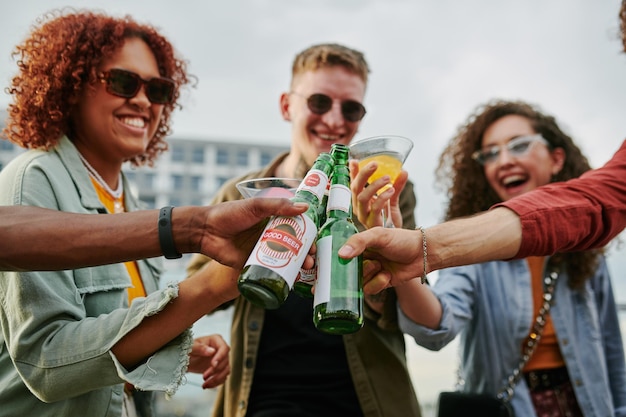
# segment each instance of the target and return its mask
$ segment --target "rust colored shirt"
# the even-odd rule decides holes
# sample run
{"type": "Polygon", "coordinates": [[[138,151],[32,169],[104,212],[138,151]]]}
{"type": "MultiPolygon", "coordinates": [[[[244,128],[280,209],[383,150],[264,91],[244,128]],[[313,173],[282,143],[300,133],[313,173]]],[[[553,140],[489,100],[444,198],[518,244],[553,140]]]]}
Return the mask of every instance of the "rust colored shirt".
{"type": "Polygon", "coordinates": [[[626,140],[612,158],[601,168],[587,172],[579,178],[562,183],[554,183],[539,188],[533,191],[494,206],[508,207],[520,216],[522,227],[522,243],[519,251],[515,258],[521,259],[532,255],[550,255],[557,252],[572,251],[580,251],[604,246],[626,227],[626,140]]]}

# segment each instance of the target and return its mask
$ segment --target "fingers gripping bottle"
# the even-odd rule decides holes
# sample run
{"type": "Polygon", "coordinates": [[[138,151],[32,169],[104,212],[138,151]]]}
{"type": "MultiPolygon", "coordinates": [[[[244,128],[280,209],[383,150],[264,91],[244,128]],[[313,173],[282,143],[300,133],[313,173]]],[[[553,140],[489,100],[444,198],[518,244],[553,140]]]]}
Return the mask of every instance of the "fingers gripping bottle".
{"type": "Polygon", "coordinates": [[[267,309],[276,309],[285,301],[309,250],[317,236],[318,224],[318,206],[328,182],[333,163],[332,157],[327,153],[321,153],[300,184],[292,201],[309,203],[309,207],[305,213],[294,217],[278,216],[271,217],[260,238],[248,259],[238,279],[238,288],[242,295],[252,303],[267,309]]]}
{"type": "Polygon", "coordinates": [[[317,269],[317,276],[314,300],[314,324],[318,330],[332,334],[346,334],[358,331],[363,326],[363,306],[362,275],[363,261],[361,256],[348,260],[338,257],[338,251],[348,238],[359,232],[352,220],[352,196],[350,188],[350,176],[347,164],[348,160],[348,147],[343,145],[332,145],[337,147],[334,157],[335,164],[331,178],[331,185],[327,208],[327,220],[318,232],[316,259],[317,269]]]}

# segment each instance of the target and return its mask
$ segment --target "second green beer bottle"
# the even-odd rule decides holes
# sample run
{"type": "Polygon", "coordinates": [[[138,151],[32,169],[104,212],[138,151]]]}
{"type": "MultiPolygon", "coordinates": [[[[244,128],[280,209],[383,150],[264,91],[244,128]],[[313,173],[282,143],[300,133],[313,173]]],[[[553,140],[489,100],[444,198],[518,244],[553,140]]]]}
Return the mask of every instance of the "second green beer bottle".
{"type": "Polygon", "coordinates": [[[300,184],[292,201],[309,203],[307,211],[301,215],[292,217],[275,216],[270,219],[261,236],[248,259],[238,279],[238,288],[242,295],[252,303],[267,309],[276,309],[286,300],[308,252],[316,238],[318,229],[318,206],[328,182],[333,163],[332,157],[327,153],[321,153],[300,184]]]}
{"type": "Polygon", "coordinates": [[[344,145],[332,145],[336,148],[334,154],[335,164],[331,178],[331,186],[327,206],[327,219],[318,233],[316,258],[317,270],[317,278],[314,299],[314,324],[318,330],[332,334],[346,334],[358,331],[363,326],[362,257],[346,260],[338,256],[338,251],[351,235],[359,232],[352,220],[352,196],[350,188],[350,176],[347,164],[349,148],[344,145]]]}

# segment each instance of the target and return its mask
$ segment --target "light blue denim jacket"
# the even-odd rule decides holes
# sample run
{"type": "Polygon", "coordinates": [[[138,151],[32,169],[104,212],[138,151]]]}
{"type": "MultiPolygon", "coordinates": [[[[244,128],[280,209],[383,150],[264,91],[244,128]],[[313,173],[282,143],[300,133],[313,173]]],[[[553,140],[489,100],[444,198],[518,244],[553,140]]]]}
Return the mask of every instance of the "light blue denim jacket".
{"type": "MultiPolygon", "coordinates": [[[[460,334],[461,367],[465,385],[460,389],[470,392],[482,392],[495,394],[506,385],[506,380],[520,359],[522,344],[527,337],[534,317],[530,273],[525,259],[507,262],[499,261],[441,270],[433,290],[442,303],[443,313],[440,328],[433,330],[416,324],[399,310],[399,322],[402,330],[413,337],[418,344],[432,350],[439,350],[460,334]]],[[[603,258],[594,276],[587,281],[582,291],[570,290],[566,273],[562,272],[557,282],[554,296],[555,302],[550,312],[561,352],[565,361],[579,404],[585,416],[626,416],[626,372],[622,340],[613,292],[606,264],[603,258]]],[[[517,416],[531,417],[535,415],[525,381],[522,377],[516,386],[511,403],[517,416]]]]}
{"type": "MultiPolygon", "coordinates": [[[[120,416],[124,381],[130,382],[140,390],[175,392],[186,370],[192,340],[189,329],[132,371],[126,370],[116,359],[110,348],[145,318],[158,312],[178,295],[177,285],[158,291],[158,280],[163,260],[156,258],[137,261],[149,297],[136,299],[129,309],[126,289],[132,284],[124,264],[119,264],[54,272],[3,272],[0,277],[0,416],[87,416],[91,417],[120,416]]],[[[0,205],[31,205],[78,213],[96,213],[103,208],[74,146],[66,137],[56,148],[48,152],[31,150],[19,156],[0,172],[0,205]]],[[[136,210],[139,206],[124,178],[125,203],[129,211],[136,210]]],[[[142,393],[139,403],[151,403],[151,393],[142,393]]],[[[63,236],[59,236],[58,244],[63,245],[63,236]]],[[[152,415],[149,406],[144,415],[152,415]]]]}

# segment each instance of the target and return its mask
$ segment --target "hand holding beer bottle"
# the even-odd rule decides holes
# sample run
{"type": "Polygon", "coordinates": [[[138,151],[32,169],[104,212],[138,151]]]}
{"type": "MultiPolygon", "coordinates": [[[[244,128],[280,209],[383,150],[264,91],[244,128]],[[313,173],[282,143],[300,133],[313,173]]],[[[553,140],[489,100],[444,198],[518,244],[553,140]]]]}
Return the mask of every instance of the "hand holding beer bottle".
{"type": "Polygon", "coordinates": [[[242,295],[252,303],[267,309],[276,309],[286,300],[308,252],[317,236],[318,213],[320,201],[326,188],[333,165],[333,160],[329,153],[321,153],[300,184],[292,201],[309,203],[309,209],[301,215],[292,217],[276,216],[271,218],[246,263],[238,279],[238,288],[242,295]]]}
{"type": "Polygon", "coordinates": [[[314,299],[314,323],[317,329],[324,332],[334,334],[346,334],[358,331],[363,326],[363,307],[362,274],[363,262],[361,256],[348,260],[338,257],[338,251],[350,236],[359,232],[352,220],[352,211],[350,183],[350,176],[348,168],[348,147],[344,145],[334,144],[336,148],[334,154],[335,164],[331,178],[331,185],[327,208],[327,220],[318,233],[316,258],[317,270],[317,278],[314,299]]]}

